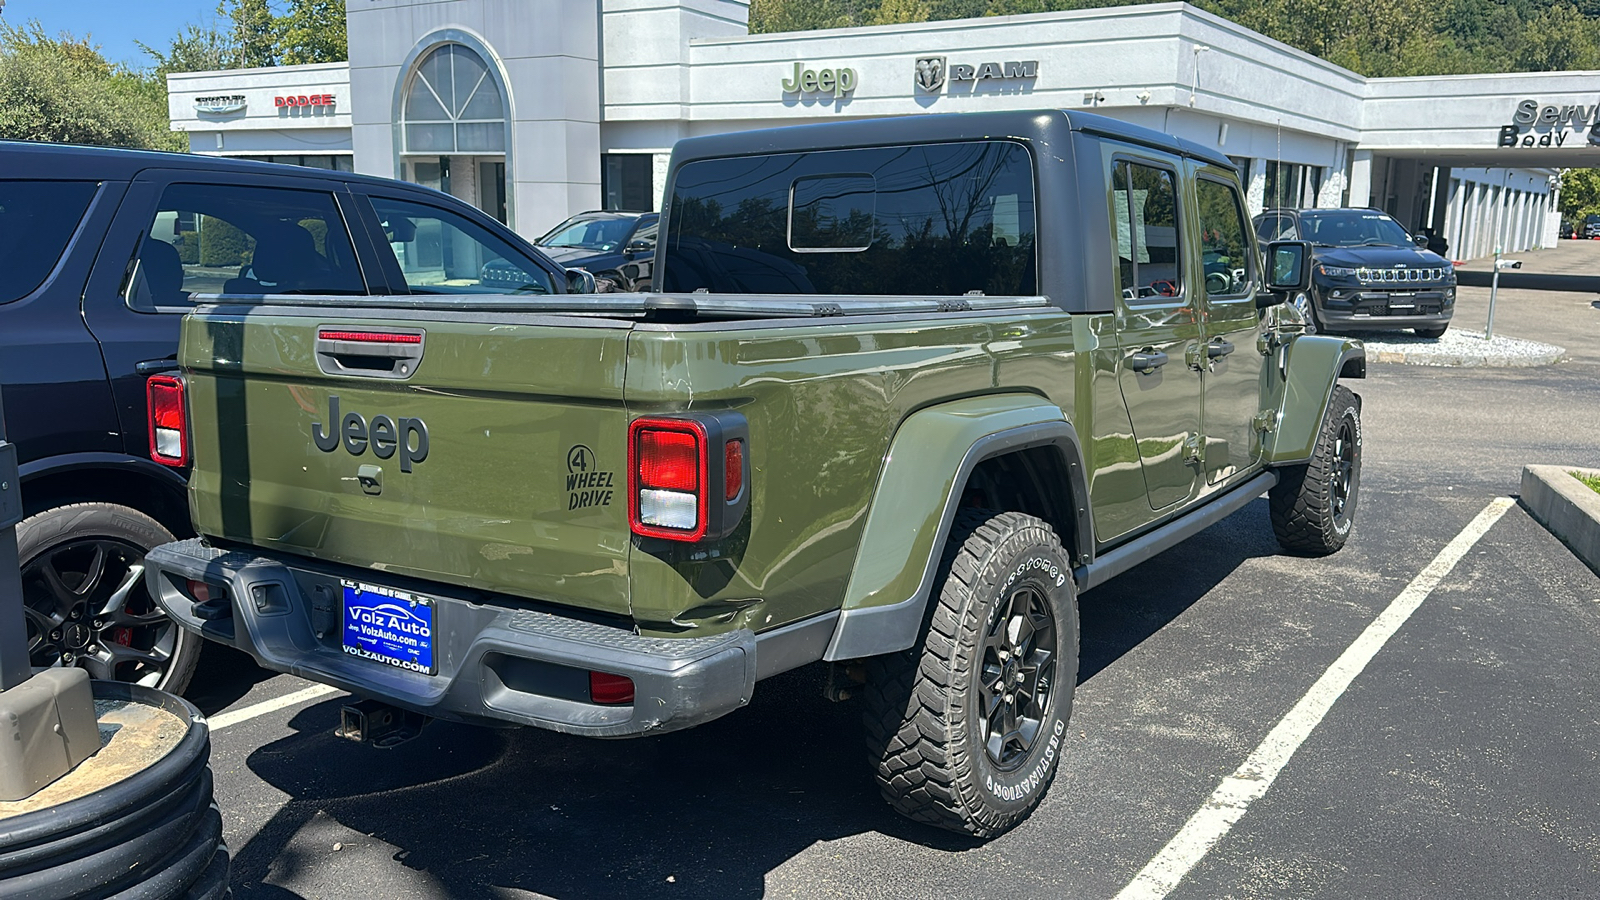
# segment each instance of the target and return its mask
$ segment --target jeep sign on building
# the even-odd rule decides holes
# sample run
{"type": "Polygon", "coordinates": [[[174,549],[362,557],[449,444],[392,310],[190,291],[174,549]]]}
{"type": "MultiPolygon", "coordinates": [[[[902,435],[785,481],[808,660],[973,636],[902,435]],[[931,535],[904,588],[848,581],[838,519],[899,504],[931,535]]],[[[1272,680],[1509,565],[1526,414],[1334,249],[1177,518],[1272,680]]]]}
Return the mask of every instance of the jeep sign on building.
{"type": "Polygon", "coordinates": [[[1368,79],[1187,5],[1176,3],[800,33],[749,35],[744,0],[363,0],[348,4],[349,63],[172,75],[169,84],[171,127],[189,133],[191,150],[394,176],[445,189],[535,237],[578,210],[658,208],[669,149],[681,137],[819,120],[998,109],[1089,109],[1219,148],[1242,169],[1252,208],[1349,205],[1382,207],[1414,231],[1429,227],[1445,235],[1455,259],[1533,246],[1555,239],[1554,195],[1559,167],[1600,164],[1594,131],[1600,92],[1592,73],[1531,73],[1368,79]]]}

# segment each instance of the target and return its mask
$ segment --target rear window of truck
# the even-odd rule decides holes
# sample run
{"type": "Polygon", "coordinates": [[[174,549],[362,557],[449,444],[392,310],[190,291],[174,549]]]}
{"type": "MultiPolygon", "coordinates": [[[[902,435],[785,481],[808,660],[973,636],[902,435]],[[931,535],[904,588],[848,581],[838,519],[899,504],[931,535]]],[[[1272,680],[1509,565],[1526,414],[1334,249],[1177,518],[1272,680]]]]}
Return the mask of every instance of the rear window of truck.
{"type": "Polygon", "coordinates": [[[96,182],[42,181],[0,181],[0,281],[0,304],[15,301],[37,290],[58,263],[98,189],[96,182]]]}
{"type": "Polygon", "coordinates": [[[674,180],[663,274],[663,289],[673,292],[900,295],[957,295],[977,291],[993,296],[1036,294],[1036,217],[1033,164],[1025,146],[1007,140],[805,152],[691,162],[681,167],[674,180]]]}

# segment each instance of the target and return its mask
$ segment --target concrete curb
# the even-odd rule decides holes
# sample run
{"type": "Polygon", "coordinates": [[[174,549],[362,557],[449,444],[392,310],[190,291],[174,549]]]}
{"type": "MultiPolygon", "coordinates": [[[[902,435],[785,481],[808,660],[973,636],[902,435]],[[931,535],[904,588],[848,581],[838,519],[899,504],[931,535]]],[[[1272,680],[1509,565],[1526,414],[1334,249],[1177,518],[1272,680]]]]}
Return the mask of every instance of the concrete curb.
{"type": "Polygon", "coordinates": [[[1382,334],[1363,338],[1369,362],[1448,367],[1537,367],[1558,363],[1566,354],[1565,348],[1539,342],[1501,336],[1486,342],[1482,334],[1452,329],[1441,339],[1426,339],[1407,334],[1382,334]]]}
{"type": "Polygon", "coordinates": [[[1529,465],[1524,468],[1521,481],[1521,500],[1537,520],[1566,545],[1590,568],[1600,575],[1600,495],[1572,476],[1571,472],[1576,471],[1589,475],[1600,475],[1600,470],[1569,466],[1529,465]]]}

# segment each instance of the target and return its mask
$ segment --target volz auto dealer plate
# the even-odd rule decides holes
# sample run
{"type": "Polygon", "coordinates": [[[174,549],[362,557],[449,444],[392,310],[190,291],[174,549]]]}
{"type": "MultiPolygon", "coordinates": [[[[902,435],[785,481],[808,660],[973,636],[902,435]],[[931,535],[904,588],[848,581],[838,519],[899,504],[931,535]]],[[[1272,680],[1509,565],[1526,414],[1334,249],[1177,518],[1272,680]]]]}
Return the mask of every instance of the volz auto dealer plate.
{"type": "Polygon", "coordinates": [[[432,639],[434,622],[434,600],[407,592],[342,579],[343,597],[343,617],[342,640],[344,651],[349,654],[408,670],[431,675],[436,673],[432,639]]]}

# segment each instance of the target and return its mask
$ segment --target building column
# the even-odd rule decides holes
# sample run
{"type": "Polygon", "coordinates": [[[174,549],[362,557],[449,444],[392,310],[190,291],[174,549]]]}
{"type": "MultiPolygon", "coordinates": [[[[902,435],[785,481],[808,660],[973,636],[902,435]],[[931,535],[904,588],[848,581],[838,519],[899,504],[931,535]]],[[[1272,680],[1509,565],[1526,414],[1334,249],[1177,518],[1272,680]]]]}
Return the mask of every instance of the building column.
{"type": "Polygon", "coordinates": [[[1266,160],[1254,157],[1250,162],[1246,185],[1246,199],[1249,215],[1253,217],[1261,213],[1265,207],[1265,170],[1266,160]]]}
{"type": "Polygon", "coordinates": [[[1561,219],[1560,210],[1560,182],[1558,177],[1546,197],[1541,246],[1547,248],[1552,248],[1557,246],[1559,242],[1561,219]]]}
{"type": "Polygon", "coordinates": [[[1372,170],[1373,156],[1370,150],[1355,150],[1352,162],[1348,206],[1354,208],[1364,208],[1372,205],[1372,170]]]}

